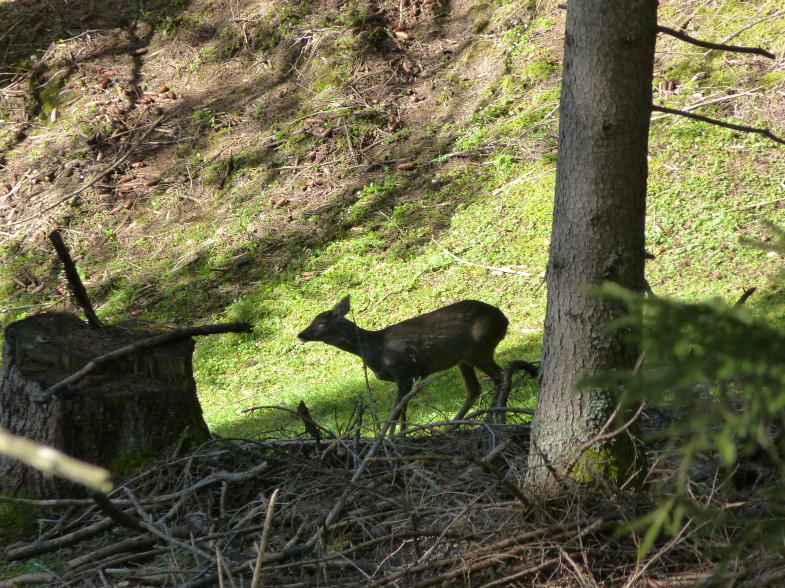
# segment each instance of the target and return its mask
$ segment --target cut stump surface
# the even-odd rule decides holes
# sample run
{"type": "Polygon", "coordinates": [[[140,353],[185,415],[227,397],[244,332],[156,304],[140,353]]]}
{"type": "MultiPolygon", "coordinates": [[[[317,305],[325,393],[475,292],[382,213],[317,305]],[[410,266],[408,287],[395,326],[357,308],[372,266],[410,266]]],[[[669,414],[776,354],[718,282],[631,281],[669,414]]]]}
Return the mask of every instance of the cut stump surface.
{"type": "MultiPolygon", "coordinates": [[[[183,441],[188,445],[202,443],[210,437],[197,397],[192,367],[193,338],[145,350],[101,366],[45,402],[40,402],[46,389],[75,372],[97,357],[158,333],[131,326],[112,326],[96,330],[75,316],[65,313],[49,313],[30,317],[7,326],[3,348],[3,376],[0,385],[0,425],[10,432],[54,447],[76,458],[108,468],[115,476],[122,476],[140,465],[145,459],[165,456],[183,441]]],[[[72,496],[82,494],[81,488],[66,480],[48,479],[35,470],[15,460],[0,456],[0,492],[18,494],[33,498],[72,496]]]]}

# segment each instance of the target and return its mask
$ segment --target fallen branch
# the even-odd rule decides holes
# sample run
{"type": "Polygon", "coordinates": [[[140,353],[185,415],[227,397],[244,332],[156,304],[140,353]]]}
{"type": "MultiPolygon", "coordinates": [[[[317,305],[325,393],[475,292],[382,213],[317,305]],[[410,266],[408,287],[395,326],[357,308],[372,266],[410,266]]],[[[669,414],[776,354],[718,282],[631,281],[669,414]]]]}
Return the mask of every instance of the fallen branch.
{"type": "Polygon", "coordinates": [[[53,573],[45,572],[40,572],[38,573],[32,573],[24,574],[5,580],[0,581],[0,588],[16,588],[19,586],[33,584],[39,584],[51,585],[58,579],[53,573]]]}
{"type": "Polygon", "coordinates": [[[70,385],[80,380],[100,366],[126,356],[143,350],[196,336],[210,335],[231,332],[247,333],[252,331],[252,324],[244,322],[229,323],[194,327],[173,331],[142,340],[113,351],[92,360],[80,370],[42,392],[34,401],[42,403],[47,402],[55,395],[70,385]]]}
{"type": "Polygon", "coordinates": [[[139,549],[148,549],[158,541],[152,534],[145,534],[131,537],[121,541],[117,541],[86,554],[84,554],[65,562],[64,569],[70,572],[91,564],[97,561],[102,561],[111,556],[116,556],[121,553],[139,549]]]}
{"type": "Polygon", "coordinates": [[[8,550],[6,554],[7,560],[16,560],[25,559],[56,551],[62,548],[73,545],[96,536],[115,527],[117,523],[109,518],[105,518],[93,524],[68,534],[50,540],[42,541],[28,545],[8,550]]]}
{"type": "Polygon", "coordinates": [[[447,585],[461,577],[470,577],[471,573],[475,573],[487,568],[504,564],[508,561],[519,557],[521,553],[531,549],[530,541],[545,537],[555,540],[576,532],[580,537],[592,532],[611,529],[618,526],[618,521],[598,519],[586,526],[584,521],[543,528],[498,541],[470,553],[446,558],[436,561],[429,561],[392,574],[375,582],[368,584],[366,588],[374,588],[390,584],[400,584],[396,581],[408,575],[450,565],[459,564],[459,566],[443,574],[434,576],[422,582],[413,585],[419,588],[436,585],[447,585]]]}

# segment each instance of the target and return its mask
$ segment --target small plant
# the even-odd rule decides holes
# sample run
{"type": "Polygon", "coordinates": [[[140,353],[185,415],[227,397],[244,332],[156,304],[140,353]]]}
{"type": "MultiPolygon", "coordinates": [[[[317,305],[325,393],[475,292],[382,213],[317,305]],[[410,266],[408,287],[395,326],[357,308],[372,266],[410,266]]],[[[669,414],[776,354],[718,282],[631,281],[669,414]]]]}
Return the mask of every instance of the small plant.
{"type": "Polygon", "coordinates": [[[201,126],[208,128],[215,128],[219,126],[220,122],[220,118],[216,115],[206,110],[200,109],[195,110],[191,116],[194,121],[201,126]]]}

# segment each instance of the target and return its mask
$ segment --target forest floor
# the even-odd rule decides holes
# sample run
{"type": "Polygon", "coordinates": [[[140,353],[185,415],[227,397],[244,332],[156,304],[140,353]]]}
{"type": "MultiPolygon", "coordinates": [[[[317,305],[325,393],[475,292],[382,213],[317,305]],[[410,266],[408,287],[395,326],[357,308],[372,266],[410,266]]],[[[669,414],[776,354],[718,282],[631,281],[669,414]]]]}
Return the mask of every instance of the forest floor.
{"type": "MultiPolygon", "coordinates": [[[[88,499],[33,505],[6,504],[0,586],[250,586],[256,569],[267,586],[610,586],[779,585],[785,576],[785,563],[777,550],[737,548],[730,530],[689,519],[638,557],[655,497],[611,488],[577,490],[568,498],[534,500],[521,493],[528,424],[449,427],[457,377],[442,379],[412,405],[417,434],[387,439],[353,427],[352,410],[367,390],[352,359],[292,343],[313,316],[350,291],[365,324],[385,325],[459,298],[478,297],[503,307],[512,321],[501,359],[539,356],[556,147],[564,13],[555,2],[487,2],[431,0],[194,1],[72,3],[59,0],[0,0],[0,291],[3,325],[33,312],[74,308],[46,234],[58,227],[72,250],[100,315],[114,321],[134,316],[167,326],[244,319],[257,325],[253,336],[226,336],[199,343],[195,360],[201,401],[217,439],[193,453],[150,464],[111,496],[134,524],[88,499]],[[303,438],[301,423],[285,411],[253,410],[261,404],[294,407],[302,396],[325,431],[322,441],[303,438]]],[[[769,240],[765,220],[785,225],[785,151],[763,138],[654,114],[647,246],[655,256],[647,275],[656,293],[693,300],[715,295],[731,302],[751,284],[764,287],[749,303],[755,311],[782,322],[782,290],[770,281],[781,269],[771,252],[750,250],[743,240],[769,240]]],[[[661,23],[716,40],[762,46],[778,54],[776,59],[686,49],[673,39],[659,39],[656,72],[656,102],[785,133],[785,15],[771,2],[685,1],[661,2],[661,23]]],[[[662,489],[681,470],[654,445],[649,484],[662,489]]],[[[726,508],[710,482],[695,486],[694,503],[726,508]]],[[[516,385],[515,406],[533,407],[537,385],[525,380],[516,385]]],[[[392,390],[373,390],[380,406],[391,401],[392,390]]]]}

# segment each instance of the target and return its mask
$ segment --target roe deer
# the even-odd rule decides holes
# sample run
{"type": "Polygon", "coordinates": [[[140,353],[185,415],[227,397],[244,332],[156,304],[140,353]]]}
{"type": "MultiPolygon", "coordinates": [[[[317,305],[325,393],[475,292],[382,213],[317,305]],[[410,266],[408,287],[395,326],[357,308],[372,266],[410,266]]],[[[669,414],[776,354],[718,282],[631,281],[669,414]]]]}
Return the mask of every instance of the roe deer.
{"type": "MultiPolygon", "coordinates": [[[[506,335],[508,320],[500,309],[480,301],[466,300],[449,305],[376,331],[365,330],[344,317],[350,311],[350,297],[347,295],[331,309],[316,316],[311,325],[297,335],[301,341],[320,341],[361,357],[378,379],[397,383],[397,405],[410,391],[417,380],[457,365],[466,389],[466,398],[455,419],[462,419],[472,406],[482,391],[474,368],[479,369],[492,378],[495,386],[494,400],[504,384],[504,372],[493,359],[495,348],[506,335]]],[[[523,362],[531,375],[536,376],[537,370],[533,365],[523,362]]],[[[399,419],[402,424],[406,419],[406,406],[402,406],[399,419]]]]}

